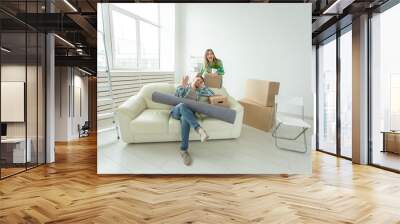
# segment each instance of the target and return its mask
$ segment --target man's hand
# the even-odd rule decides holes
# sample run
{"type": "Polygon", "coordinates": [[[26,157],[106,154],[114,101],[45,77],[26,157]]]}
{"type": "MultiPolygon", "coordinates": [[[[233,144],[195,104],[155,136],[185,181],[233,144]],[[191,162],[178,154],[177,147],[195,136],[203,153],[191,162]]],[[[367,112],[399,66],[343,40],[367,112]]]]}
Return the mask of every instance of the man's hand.
{"type": "Polygon", "coordinates": [[[195,82],[192,82],[191,84],[191,88],[195,90],[196,89],[197,89],[195,82]]]}
{"type": "Polygon", "coordinates": [[[181,85],[185,87],[188,86],[189,76],[188,75],[184,75],[182,78],[181,83],[181,85]]]}

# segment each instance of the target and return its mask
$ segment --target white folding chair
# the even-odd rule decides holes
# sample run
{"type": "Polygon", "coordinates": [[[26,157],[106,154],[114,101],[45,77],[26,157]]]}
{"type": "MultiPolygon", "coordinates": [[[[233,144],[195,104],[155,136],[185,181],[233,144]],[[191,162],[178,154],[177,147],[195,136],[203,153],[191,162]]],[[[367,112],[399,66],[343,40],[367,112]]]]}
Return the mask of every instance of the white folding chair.
{"type": "Polygon", "coordinates": [[[311,127],[304,119],[304,103],[302,97],[295,97],[288,100],[284,100],[276,96],[275,99],[275,125],[273,130],[272,135],[275,140],[275,144],[278,149],[296,152],[301,153],[307,153],[307,148],[306,131],[311,127]],[[278,140],[283,140],[294,141],[300,138],[303,135],[304,140],[304,150],[299,150],[291,148],[284,147],[278,144],[278,140]],[[278,134],[278,130],[284,126],[287,127],[296,129],[300,130],[293,136],[283,136],[278,134]],[[291,110],[291,113],[283,113],[278,110],[278,106],[286,106],[291,109],[296,108],[300,111],[301,115],[292,114],[296,110],[291,110]]]}

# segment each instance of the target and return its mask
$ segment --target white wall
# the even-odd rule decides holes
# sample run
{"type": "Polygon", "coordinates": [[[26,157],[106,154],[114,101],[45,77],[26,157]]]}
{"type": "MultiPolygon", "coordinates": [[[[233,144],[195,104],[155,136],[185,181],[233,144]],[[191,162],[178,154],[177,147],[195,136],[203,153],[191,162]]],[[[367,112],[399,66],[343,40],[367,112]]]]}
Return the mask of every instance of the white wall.
{"type": "Polygon", "coordinates": [[[83,125],[84,122],[88,120],[88,78],[83,75],[79,70],[75,69],[72,71],[72,67],[56,67],[55,94],[55,141],[67,141],[77,139],[79,134],[77,128],[78,124],[83,125]],[[78,109],[74,103],[74,99],[75,95],[74,91],[77,87],[81,89],[81,95],[82,115],[80,114],[78,109]]]}
{"type": "Polygon", "coordinates": [[[218,58],[222,60],[225,68],[224,85],[228,92],[237,99],[241,99],[244,95],[245,87],[244,83],[248,79],[261,79],[281,82],[280,96],[304,96],[307,116],[313,117],[313,104],[311,60],[311,4],[265,4],[261,3],[245,4],[192,4],[176,4],[176,80],[189,71],[190,56],[202,56],[206,48],[212,48],[218,58]]]}
{"type": "MultiPolygon", "coordinates": [[[[82,123],[89,120],[88,119],[89,108],[88,106],[89,104],[88,99],[89,101],[88,94],[89,96],[88,81],[88,77],[86,76],[75,76],[80,79],[79,84],[82,90],[82,115],[80,118],[82,123]]],[[[78,82],[77,80],[76,83],[78,82]]]]}
{"type": "MultiPolygon", "coordinates": [[[[36,108],[43,106],[43,104],[37,105],[38,99],[36,93],[36,82],[37,84],[36,75],[36,66],[28,66],[17,64],[5,64],[1,66],[1,82],[24,82],[27,86],[27,97],[26,101],[27,105],[27,122],[7,122],[8,125],[7,130],[8,137],[21,137],[25,136],[25,126],[28,125],[28,137],[34,133],[36,134],[37,124],[37,119],[36,108]],[[26,76],[29,79],[26,82],[26,76]]],[[[1,110],[6,110],[10,108],[1,108],[1,110]]],[[[25,108],[21,108],[23,112],[25,108]]],[[[41,92],[38,96],[40,97],[41,92]]],[[[39,102],[42,103],[42,101],[39,102]]]]}
{"type": "MultiPolygon", "coordinates": [[[[26,112],[26,121],[24,118],[22,122],[7,122],[7,137],[11,138],[16,137],[20,138],[26,136],[31,139],[31,143],[32,158],[34,158],[38,155],[39,163],[44,163],[45,143],[45,120],[44,111],[45,107],[44,102],[45,98],[44,81],[45,77],[41,66],[35,66],[16,63],[6,63],[1,65],[1,81],[4,82],[10,81],[11,82],[24,82],[26,86],[26,108],[23,104],[18,113],[22,113],[26,112]]],[[[16,112],[7,110],[19,110],[15,108],[1,107],[2,112],[7,111],[12,113],[16,112]]],[[[20,94],[24,94],[24,90],[20,90],[20,94]]],[[[2,94],[2,98],[8,96],[2,94]]]]}
{"type": "Polygon", "coordinates": [[[69,80],[68,71],[68,67],[56,67],[55,70],[55,141],[66,141],[68,138],[68,127],[67,120],[69,115],[68,112],[68,90],[69,80]]]}
{"type": "Polygon", "coordinates": [[[83,125],[85,121],[88,121],[88,80],[87,76],[82,76],[82,73],[78,72],[78,74],[76,69],[75,71],[74,80],[74,94],[77,96],[71,96],[74,97],[75,103],[73,110],[76,110],[72,114],[73,116],[71,120],[71,134],[72,138],[77,138],[79,137],[79,133],[77,128],[78,124],[83,125]],[[80,89],[81,94],[80,99],[81,102],[79,104],[78,94],[80,94],[76,91],[80,89]],[[81,110],[81,114],[80,112],[79,110],[81,110]],[[80,109],[78,108],[81,107],[80,109]]]}

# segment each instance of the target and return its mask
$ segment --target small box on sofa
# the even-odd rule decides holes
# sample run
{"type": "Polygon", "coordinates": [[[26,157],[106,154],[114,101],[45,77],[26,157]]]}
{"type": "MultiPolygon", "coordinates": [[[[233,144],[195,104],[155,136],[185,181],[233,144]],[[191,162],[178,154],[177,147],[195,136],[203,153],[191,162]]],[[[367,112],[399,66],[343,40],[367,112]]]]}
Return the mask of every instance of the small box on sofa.
{"type": "Polygon", "coordinates": [[[226,96],[220,95],[216,95],[214,96],[210,96],[209,99],[209,103],[213,105],[225,107],[229,107],[228,98],[226,96]]]}

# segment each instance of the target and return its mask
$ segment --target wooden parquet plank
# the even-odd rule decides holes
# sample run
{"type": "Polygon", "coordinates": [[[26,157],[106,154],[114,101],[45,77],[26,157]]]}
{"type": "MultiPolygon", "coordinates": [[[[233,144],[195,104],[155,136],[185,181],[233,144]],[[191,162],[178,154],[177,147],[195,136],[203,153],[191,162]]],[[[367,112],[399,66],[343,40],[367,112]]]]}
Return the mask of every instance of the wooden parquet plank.
{"type": "Polygon", "coordinates": [[[56,153],[56,163],[43,166],[4,180],[0,181],[0,223],[164,223],[318,223],[400,223],[400,175],[367,166],[355,165],[348,161],[317,152],[313,153],[313,172],[312,176],[256,175],[217,176],[203,175],[166,176],[96,175],[96,137],[90,137],[67,144],[57,144],[56,153]]]}

